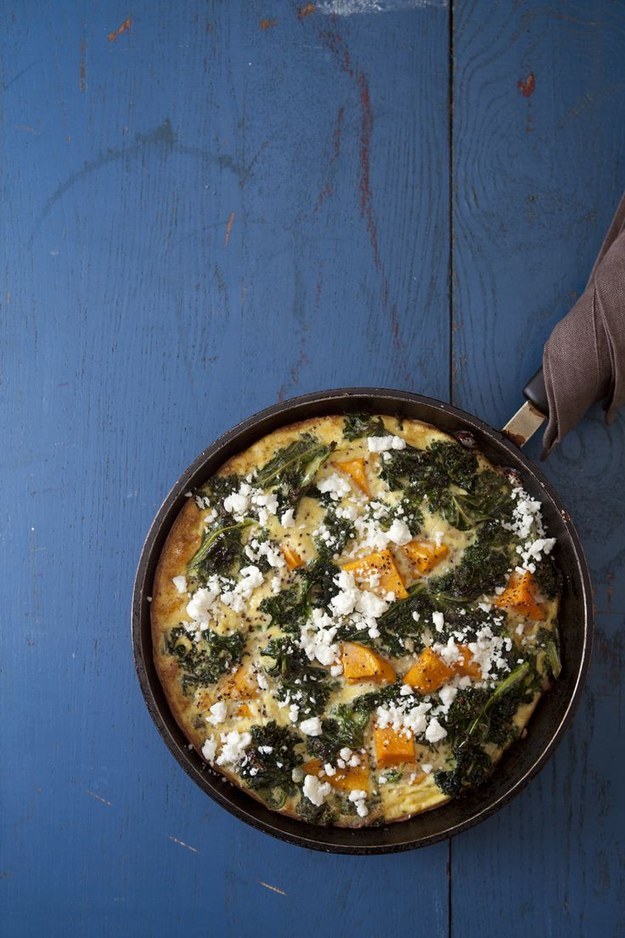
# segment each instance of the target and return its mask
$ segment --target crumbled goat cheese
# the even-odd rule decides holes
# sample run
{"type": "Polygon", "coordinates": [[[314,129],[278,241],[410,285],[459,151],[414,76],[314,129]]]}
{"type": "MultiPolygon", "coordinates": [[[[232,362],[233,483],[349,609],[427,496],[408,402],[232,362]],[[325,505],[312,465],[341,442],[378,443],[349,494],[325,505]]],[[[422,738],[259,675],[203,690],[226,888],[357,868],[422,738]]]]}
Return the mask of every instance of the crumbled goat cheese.
{"type": "Polygon", "coordinates": [[[395,519],[387,532],[389,541],[399,546],[405,545],[412,540],[412,536],[406,523],[399,519],[395,519]]]}
{"type": "Polygon", "coordinates": [[[428,763],[422,763],[421,766],[422,771],[426,774],[430,774],[433,768],[433,765],[428,763]]]}
{"type": "Polygon", "coordinates": [[[235,612],[240,613],[244,612],[245,608],[245,601],[249,599],[255,589],[263,584],[263,573],[255,566],[251,565],[246,567],[242,567],[240,571],[240,579],[233,589],[225,590],[221,595],[221,601],[226,605],[231,607],[235,612]]]}
{"type": "Polygon", "coordinates": [[[249,507],[249,498],[247,495],[239,493],[233,493],[224,499],[223,506],[224,511],[235,516],[243,516],[249,507]]]}
{"type": "Polygon", "coordinates": [[[431,743],[435,743],[443,739],[448,735],[447,730],[442,727],[436,717],[432,717],[429,722],[425,734],[426,739],[431,743]]]}
{"type": "Polygon", "coordinates": [[[509,652],[512,647],[512,639],[508,636],[502,637],[494,635],[490,625],[484,625],[477,632],[475,642],[469,642],[468,647],[476,664],[480,667],[483,679],[492,676],[493,669],[499,672],[506,672],[510,670],[508,665],[503,655],[504,650],[509,652]]]}
{"type": "Polygon", "coordinates": [[[179,594],[183,594],[187,592],[187,581],[186,576],[182,575],[172,577],[172,581],[176,589],[179,594]]]}
{"type": "Polygon", "coordinates": [[[432,615],[432,621],[437,631],[442,631],[444,627],[444,616],[442,612],[433,612],[432,615]]]}
{"type": "Polygon", "coordinates": [[[315,775],[306,775],[304,779],[303,793],[315,806],[319,806],[323,805],[327,797],[331,791],[331,785],[327,782],[321,782],[315,775]]]}
{"type": "Polygon", "coordinates": [[[210,708],[211,715],[206,717],[206,721],[210,723],[214,726],[224,722],[227,714],[227,706],[225,702],[221,701],[214,703],[210,708]]]}
{"type": "Polygon", "coordinates": [[[318,490],[323,494],[329,494],[332,500],[338,501],[342,497],[351,493],[351,487],[347,479],[337,473],[334,473],[324,479],[320,480],[317,484],[318,490]]]}
{"type": "Polygon", "coordinates": [[[319,717],[312,717],[303,721],[299,725],[300,730],[306,735],[313,737],[320,736],[322,733],[321,721],[319,717]]]}
{"type": "Polygon", "coordinates": [[[251,742],[251,734],[247,732],[240,733],[234,730],[226,734],[222,734],[221,738],[222,746],[220,754],[216,761],[217,765],[234,765],[242,759],[245,753],[245,750],[251,742]]]}
{"type": "Polygon", "coordinates": [[[203,746],[201,751],[202,755],[206,762],[211,763],[215,760],[216,746],[216,741],[212,738],[207,738],[203,746]]]}
{"type": "Polygon", "coordinates": [[[367,796],[367,792],[360,790],[352,790],[348,797],[349,801],[355,804],[357,813],[361,817],[366,817],[369,812],[365,803],[367,796]]]}
{"type": "Polygon", "coordinates": [[[439,692],[439,696],[445,710],[448,710],[455,699],[459,689],[451,683],[440,688],[439,692]]]}
{"type": "Polygon", "coordinates": [[[373,436],[367,437],[367,443],[369,452],[380,453],[391,450],[403,450],[406,446],[406,442],[403,438],[393,435],[389,435],[380,437],[373,436]]]}
{"type": "Polygon", "coordinates": [[[281,515],[280,519],[280,523],[282,527],[287,528],[291,528],[295,526],[294,513],[294,509],[290,508],[281,515]]]}
{"type": "Polygon", "coordinates": [[[289,720],[293,723],[297,723],[299,716],[299,707],[295,704],[291,704],[289,707],[289,714],[288,712],[289,720]]]}
{"type": "Polygon", "coordinates": [[[199,621],[207,619],[209,616],[213,605],[218,596],[218,589],[206,587],[200,587],[193,595],[186,607],[186,612],[193,621],[199,621]]]}

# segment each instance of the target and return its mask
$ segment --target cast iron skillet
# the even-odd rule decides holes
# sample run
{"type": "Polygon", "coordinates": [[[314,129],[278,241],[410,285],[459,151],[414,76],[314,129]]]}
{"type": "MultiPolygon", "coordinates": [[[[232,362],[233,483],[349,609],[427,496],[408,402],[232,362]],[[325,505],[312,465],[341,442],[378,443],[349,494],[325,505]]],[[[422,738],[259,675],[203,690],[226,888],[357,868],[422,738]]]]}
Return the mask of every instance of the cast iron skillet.
{"type": "Polygon", "coordinates": [[[402,391],[373,388],[346,388],[312,393],[271,407],[240,423],[207,448],[183,474],[170,491],[151,526],[140,559],[133,592],[132,632],[136,670],[148,709],[165,742],[182,767],[205,792],[234,815],[262,831],[301,846],[334,853],[369,854],[395,852],[423,846],[460,832],[494,813],[520,791],[547,761],[569,722],[581,694],[591,652],[592,618],[590,578],[579,539],[569,516],[547,480],[507,436],[457,408],[429,398],[402,391]],[[154,667],[149,604],[156,566],[168,532],[185,501],[185,493],[202,485],[226,460],[277,428],[307,418],[353,412],[379,413],[423,420],[451,434],[470,432],[481,450],[493,463],[519,470],[525,488],[543,503],[543,514],[550,534],[558,538],[554,556],[566,580],[561,606],[562,674],[550,691],[542,698],[530,722],[526,739],[518,741],[506,752],[489,780],[482,787],[431,811],[402,822],[359,830],[317,827],[274,813],[209,769],[195,751],[190,749],[169,708],[154,667]]]}

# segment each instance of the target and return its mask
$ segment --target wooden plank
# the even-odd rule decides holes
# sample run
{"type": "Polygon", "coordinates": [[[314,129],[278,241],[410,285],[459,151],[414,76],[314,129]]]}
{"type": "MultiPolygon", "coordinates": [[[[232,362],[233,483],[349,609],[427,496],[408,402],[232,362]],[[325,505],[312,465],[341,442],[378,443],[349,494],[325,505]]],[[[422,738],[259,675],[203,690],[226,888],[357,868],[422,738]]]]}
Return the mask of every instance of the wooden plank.
{"type": "MultiPolygon", "coordinates": [[[[499,425],[518,407],[520,388],[540,363],[542,346],[553,324],[566,312],[582,288],[625,183],[625,124],[623,120],[625,83],[625,9],[609,2],[527,3],[514,5],[469,3],[459,6],[455,15],[454,54],[455,279],[454,394],[456,402],[499,425]]],[[[625,927],[623,837],[625,817],[620,791],[624,743],[622,717],[624,514],[621,493],[625,471],[625,424],[622,417],[607,431],[598,412],[582,424],[544,466],[579,526],[594,576],[598,617],[597,642],[588,687],[571,730],[546,769],[527,791],[491,820],[452,842],[452,935],[577,936],[622,934],[625,927]]],[[[533,441],[530,451],[538,457],[539,441],[533,441]]]]}
{"type": "Polygon", "coordinates": [[[12,664],[2,695],[2,909],[12,935],[312,935],[328,929],[376,936],[415,920],[430,936],[447,933],[447,845],[389,859],[346,858],[309,854],[260,835],[219,809],[178,769],[151,724],[135,680],[128,635],[130,588],[143,537],[165,491],[193,457],[227,427],[266,404],[314,388],[353,384],[401,385],[444,397],[448,384],[448,20],[442,4],[391,3],[387,13],[328,14],[330,3],[305,16],[297,4],[165,2],[83,4],[72,2],[6,5],[4,47],[4,256],[0,353],[4,400],[1,504],[4,558],[2,660],[12,664]]]}

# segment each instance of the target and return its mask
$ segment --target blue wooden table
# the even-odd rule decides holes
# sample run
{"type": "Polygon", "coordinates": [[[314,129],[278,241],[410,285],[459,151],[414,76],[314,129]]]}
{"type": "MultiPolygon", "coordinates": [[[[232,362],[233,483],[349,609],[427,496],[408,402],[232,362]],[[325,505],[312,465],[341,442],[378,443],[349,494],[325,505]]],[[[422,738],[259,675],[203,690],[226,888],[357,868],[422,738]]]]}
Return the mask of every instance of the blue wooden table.
{"type": "Polygon", "coordinates": [[[545,465],[579,527],[594,577],[599,628],[588,686],[573,726],[549,764],[527,790],[490,820],[451,841],[406,854],[368,858],[322,855],[280,843],[231,817],[194,786],[169,754],[149,718],[135,676],[129,638],[130,589],[144,534],[170,485],[205,445],[240,419],[278,400],[316,389],[346,385],[396,386],[454,402],[493,424],[502,424],[520,403],[520,388],[537,367],[548,332],[578,296],[625,183],[625,5],[611,0],[449,0],[241,0],[237,2],[6,0],[2,5],[2,285],[0,293],[2,644],[0,931],[5,936],[285,936],[413,934],[427,936],[622,936],[625,932],[625,843],[623,688],[625,580],[625,419],[606,429],[599,411],[592,413],[545,465]]]}

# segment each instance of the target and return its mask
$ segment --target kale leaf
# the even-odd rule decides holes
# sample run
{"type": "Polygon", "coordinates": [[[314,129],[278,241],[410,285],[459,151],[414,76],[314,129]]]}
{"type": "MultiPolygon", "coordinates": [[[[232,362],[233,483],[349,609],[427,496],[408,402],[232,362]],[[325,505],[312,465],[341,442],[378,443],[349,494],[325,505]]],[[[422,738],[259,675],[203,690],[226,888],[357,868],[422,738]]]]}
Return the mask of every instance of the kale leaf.
{"type": "Polygon", "coordinates": [[[499,683],[492,692],[482,688],[470,687],[459,690],[444,721],[452,749],[451,768],[437,771],[434,776],[437,785],[446,795],[457,796],[466,788],[478,786],[492,770],[492,760],[483,747],[487,742],[503,748],[518,734],[513,718],[520,704],[531,701],[533,684],[535,679],[529,662],[524,662],[499,683]]]}
{"type": "Polygon", "coordinates": [[[561,572],[556,565],[551,555],[546,555],[536,566],[534,576],[540,591],[546,599],[552,600],[560,596],[563,586],[563,577],[561,572]]]}
{"type": "Polygon", "coordinates": [[[300,716],[306,717],[319,713],[324,709],[328,699],[335,686],[335,682],[328,680],[327,672],[311,663],[306,654],[290,636],[285,636],[271,640],[261,653],[264,657],[272,659],[273,663],[266,667],[267,673],[276,679],[278,700],[298,705],[300,716]]]}
{"type": "Polygon", "coordinates": [[[357,701],[350,704],[342,704],[337,707],[329,718],[322,721],[322,735],[315,737],[310,737],[308,741],[308,748],[310,753],[326,762],[334,762],[342,748],[358,749],[364,745],[364,734],[370,720],[370,709],[357,706],[357,701]]]}
{"type": "Polygon", "coordinates": [[[348,542],[355,536],[355,528],[353,522],[346,518],[338,517],[334,508],[330,507],[326,513],[323,522],[323,526],[327,532],[324,537],[318,535],[314,541],[318,556],[327,560],[335,554],[342,553],[348,542]]]}
{"type": "Polygon", "coordinates": [[[245,637],[240,633],[222,636],[209,629],[202,632],[201,640],[197,643],[191,640],[183,626],[177,626],[171,630],[167,638],[166,645],[168,652],[177,658],[183,673],[181,682],[184,694],[189,694],[199,686],[205,686],[215,683],[221,675],[230,670],[241,660],[245,644],[245,637]]]}
{"type": "Polygon", "coordinates": [[[514,546],[509,531],[504,528],[495,520],[490,520],[478,527],[475,539],[465,550],[460,563],[443,575],[429,580],[429,588],[433,594],[440,594],[452,601],[472,601],[485,594],[492,594],[497,586],[502,585],[514,560],[514,546]]]}
{"type": "Polygon", "coordinates": [[[387,434],[383,421],[381,417],[374,417],[364,414],[347,414],[344,419],[344,424],[343,435],[346,440],[352,441],[365,436],[383,436],[387,434]]]}
{"type": "Polygon", "coordinates": [[[241,536],[243,530],[255,523],[251,519],[236,523],[230,523],[210,529],[205,533],[201,546],[189,562],[187,569],[189,575],[196,578],[205,583],[209,576],[214,573],[226,575],[239,569],[242,564],[244,547],[241,536]]]}
{"type": "Polygon", "coordinates": [[[254,483],[262,488],[274,490],[282,508],[295,507],[299,501],[312,487],[316,474],[335,447],[335,444],[324,445],[313,435],[306,432],[301,435],[299,439],[282,448],[261,468],[254,474],[254,483]]]}
{"type": "Polygon", "coordinates": [[[282,807],[287,796],[294,793],[295,787],[292,778],[292,772],[301,762],[301,757],[295,750],[296,745],[300,742],[299,737],[287,727],[279,727],[274,720],[263,726],[256,725],[251,728],[251,743],[246,750],[245,759],[240,768],[240,774],[250,788],[259,793],[270,806],[276,808],[282,807]]]}

